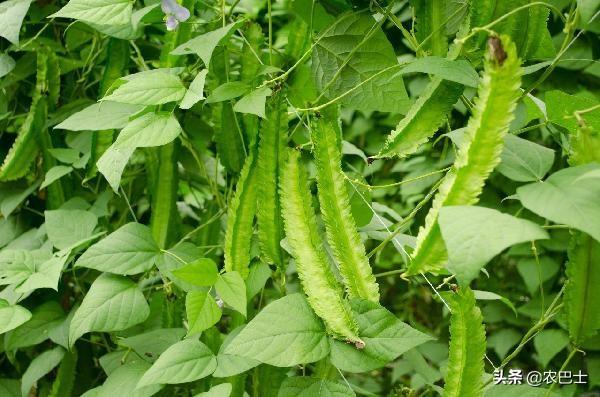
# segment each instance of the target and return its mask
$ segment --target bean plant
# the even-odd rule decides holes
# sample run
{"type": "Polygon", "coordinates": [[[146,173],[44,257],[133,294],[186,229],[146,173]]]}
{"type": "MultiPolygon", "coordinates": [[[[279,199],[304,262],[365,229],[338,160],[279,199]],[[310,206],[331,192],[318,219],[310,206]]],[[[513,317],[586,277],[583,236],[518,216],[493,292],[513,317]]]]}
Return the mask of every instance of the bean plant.
{"type": "Polygon", "coordinates": [[[0,5],[0,397],[240,397],[417,396],[474,397],[571,397],[600,395],[600,70],[600,0],[1,0],[0,5]]]}

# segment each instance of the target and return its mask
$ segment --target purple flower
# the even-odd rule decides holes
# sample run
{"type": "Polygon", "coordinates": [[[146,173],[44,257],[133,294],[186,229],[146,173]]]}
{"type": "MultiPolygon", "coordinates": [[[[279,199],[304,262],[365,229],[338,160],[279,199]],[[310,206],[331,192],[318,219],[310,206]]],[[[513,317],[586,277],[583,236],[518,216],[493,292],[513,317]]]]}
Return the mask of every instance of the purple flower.
{"type": "Polygon", "coordinates": [[[166,26],[169,31],[175,30],[180,22],[186,21],[190,16],[190,11],[186,8],[182,6],[175,0],[161,0],[161,7],[162,11],[166,14],[166,26]]]}

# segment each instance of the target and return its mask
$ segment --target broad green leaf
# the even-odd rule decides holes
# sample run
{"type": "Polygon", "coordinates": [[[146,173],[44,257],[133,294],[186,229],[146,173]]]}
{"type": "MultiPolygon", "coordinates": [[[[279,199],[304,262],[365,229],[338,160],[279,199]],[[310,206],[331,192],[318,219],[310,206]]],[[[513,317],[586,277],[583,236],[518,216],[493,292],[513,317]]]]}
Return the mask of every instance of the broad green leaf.
{"type": "Polygon", "coordinates": [[[515,316],[519,315],[513,303],[507,298],[493,292],[487,291],[477,290],[473,290],[474,295],[477,301],[478,300],[491,301],[498,300],[502,302],[514,312],[515,316]]]}
{"type": "Polygon", "coordinates": [[[36,345],[48,339],[50,330],[61,324],[65,316],[63,311],[58,302],[50,301],[37,306],[32,311],[32,317],[26,322],[6,334],[4,338],[4,347],[6,351],[13,351],[17,349],[36,345]]]}
{"type": "Polygon", "coordinates": [[[261,310],[225,349],[223,353],[250,358],[271,365],[279,367],[287,367],[314,362],[320,360],[328,354],[330,350],[326,332],[322,322],[314,313],[305,298],[299,294],[292,294],[271,303],[261,310]]]}
{"type": "Polygon", "coordinates": [[[487,337],[488,347],[493,349],[501,359],[504,359],[508,353],[513,347],[517,345],[522,338],[522,336],[520,332],[513,328],[507,328],[498,330],[492,334],[487,337]]]}
{"type": "Polygon", "coordinates": [[[197,54],[202,60],[206,68],[210,65],[210,61],[214,50],[218,45],[232,34],[234,30],[240,27],[243,21],[241,20],[227,25],[223,27],[207,33],[199,35],[180,45],[171,52],[172,55],[176,55],[197,54]]]}
{"type": "Polygon", "coordinates": [[[122,174],[130,158],[135,150],[135,148],[118,148],[113,144],[105,151],[96,164],[99,172],[102,173],[115,193],[118,193],[122,174]]]}
{"type": "Polygon", "coordinates": [[[456,293],[450,295],[449,303],[451,309],[450,342],[448,362],[444,388],[444,397],[478,397],[482,395],[484,368],[484,359],[486,348],[485,330],[481,312],[477,306],[473,292],[467,287],[463,287],[456,293]]]}
{"type": "MultiPolygon", "coordinates": [[[[545,94],[545,100],[548,119],[555,124],[563,127],[574,133],[579,126],[577,120],[574,116],[576,111],[580,111],[590,109],[598,105],[598,101],[586,96],[578,95],[572,95],[559,91],[550,91],[545,94]]],[[[600,129],[600,109],[596,109],[581,115],[582,119],[598,132],[600,129]]]]}
{"type": "Polygon", "coordinates": [[[75,267],[85,267],[95,269],[100,271],[124,275],[128,275],[142,273],[147,271],[153,267],[157,256],[160,254],[160,250],[153,238],[150,230],[147,226],[137,223],[128,223],[90,247],[75,263],[75,267]]]}
{"type": "Polygon", "coordinates": [[[186,264],[191,263],[199,259],[203,256],[203,250],[193,244],[185,242],[172,247],[169,251],[169,253],[163,253],[157,257],[156,265],[162,274],[172,281],[180,288],[185,291],[199,290],[203,290],[203,287],[197,286],[175,276],[173,272],[186,266],[186,264]],[[176,258],[171,254],[175,254],[178,258],[176,258]]]}
{"type": "Polygon", "coordinates": [[[578,345],[596,334],[600,327],[600,312],[597,308],[597,303],[599,298],[596,286],[600,284],[600,272],[597,268],[600,258],[600,242],[585,233],[577,232],[573,234],[568,251],[568,260],[566,271],[568,279],[565,290],[564,302],[566,307],[568,328],[570,336],[574,343],[578,345]]]}
{"type": "Polygon", "coordinates": [[[182,131],[181,126],[173,114],[165,113],[148,113],[130,122],[120,133],[114,144],[114,148],[122,150],[127,149],[134,149],[140,147],[150,147],[166,145],[178,137],[182,131]]]}
{"type": "Polygon", "coordinates": [[[237,81],[225,83],[215,88],[206,100],[205,103],[213,103],[227,101],[241,96],[247,93],[251,89],[246,83],[237,81]]]}
{"type": "Polygon", "coordinates": [[[208,73],[208,69],[204,69],[199,72],[191,83],[184,96],[179,106],[182,109],[189,109],[201,100],[205,99],[204,93],[204,89],[206,77],[208,73]]]}
{"type": "Polygon", "coordinates": [[[112,371],[102,386],[97,397],[114,397],[118,396],[137,397],[149,397],[154,395],[163,388],[163,385],[157,384],[150,385],[137,389],[136,388],[139,381],[144,374],[151,366],[150,364],[137,358],[135,361],[128,362],[112,371]]]}
{"type": "Polygon", "coordinates": [[[158,105],[181,100],[185,94],[186,90],[181,81],[176,75],[166,72],[157,72],[155,73],[143,75],[131,80],[128,80],[109,95],[104,97],[102,100],[139,105],[158,105]]]}
{"type": "Polygon", "coordinates": [[[520,138],[509,133],[504,140],[504,146],[501,155],[501,162],[496,169],[506,177],[519,182],[528,182],[541,180],[551,168],[554,161],[554,151],[550,149],[525,139],[520,138]]]}
{"type": "Polygon", "coordinates": [[[374,19],[366,13],[346,13],[341,16],[327,29],[314,46],[312,57],[313,77],[319,90],[324,91],[325,95],[331,99],[346,94],[340,102],[345,105],[364,111],[372,111],[404,113],[409,105],[409,101],[402,79],[394,76],[400,68],[392,46],[374,19]]]}
{"type": "Polygon", "coordinates": [[[228,305],[246,317],[246,308],[247,304],[246,295],[246,286],[244,281],[238,271],[231,271],[217,277],[215,284],[215,288],[220,298],[228,305]]]}
{"type": "Polygon", "coordinates": [[[0,334],[2,334],[16,328],[22,324],[28,321],[32,316],[31,312],[23,307],[18,305],[10,305],[6,300],[0,299],[0,334]]]}
{"type": "Polygon", "coordinates": [[[69,257],[70,251],[58,252],[50,258],[40,263],[35,263],[33,271],[22,284],[15,288],[15,292],[24,293],[37,289],[46,288],[51,288],[58,292],[58,286],[61,274],[69,257]]]}
{"type": "Polygon", "coordinates": [[[59,17],[77,19],[82,21],[104,25],[122,25],[130,22],[132,13],[132,3],[128,0],[70,0],[64,7],[49,17],[59,17]]]}
{"type": "Polygon", "coordinates": [[[188,325],[189,329],[187,334],[190,335],[204,331],[217,323],[220,319],[222,314],[220,309],[212,296],[208,292],[192,291],[187,293],[185,302],[188,325]]]}
{"type": "Polygon", "coordinates": [[[12,189],[5,191],[3,196],[0,202],[0,213],[7,219],[12,213],[20,204],[26,200],[28,196],[38,189],[39,184],[40,185],[41,181],[37,181],[28,187],[24,189],[12,189]]]}
{"type": "Polygon", "coordinates": [[[15,67],[16,63],[13,58],[6,54],[0,53],[0,78],[1,78],[9,74],[15,67]]]}
{"type": "Polygon", "coordinates": [[[422,58],[417,58],[404,66],[395,74],[399,76],[410,73],[425,73],[433,75],[442,79],[458,83],[470,87],[477,87],[479,82],[479,76],[475,70],[467,60],[455,60],[434,56],[429,56],[422,58]]]}
{"type": "Polygon", "coordinates": [[[89,130],[96,131],[118,129],[125,127],[129,122],[130,117],[143,109],[143,105],[137,105],[120,103],[109,101],[101,101],[103,102],[93,104],[78,112],[73,114],[54,127],[54,129],[61,129],[75,131],[84,131],[89,130]]]}
{"type": "Polygon", "coordinates": [[[354,346],[341,341],[331,340],[331,362],[339,369],[350,372],[367,372],[384,366],[397,358],[405,352],[432,339],[431,337],[414,329],[396,318],[393,314],[383,307],[376,303],[360,299],[352,299],[350,303],[359,327],[359,334],[364,343],[364,348],[358,349],[354,346]]]}
{"type": "Polygon", "coordinates": [[[106,332],[123,330],[142,322],[148,317],[150,310],[142,292],[135,283],[124,277],[104,273],[96,279],[85,296],[81,305],[77,310],[71,322],[69,334],[69,343],[71,347],[79,337],[88,332],[106,332]]]}
{"type": "Polygon", "coordinates": [[[529,221],[517,218],[490,208],[474,206],[450,206],[441,208],[439,214],[439,223],[449,258],[447,268],[455,275],[461,284],[467,285],[478,276],[480,269],[495,256],[508,247],[523,242],[549,238],[548,234],[539,226],[529,221]]]}
{"type": "Polygon", "coordinates": [[[21,397],[20,388],[20,381],[16,379],[0,378],[0,395],[7,397],[21,397]]]}
{"type": "Polygon", "coordinates": [[[590,172],[600,170],[599,164],[589,164],[580,166],[563,169],[549,176],[545,181],[522,186],[517,189],[517,196],[525,208],[556,223],[565,224],[585,232],[600,242],[600,222],[596,221],[600,218],[600,177],[580,178],[590,172]]]}
{"type": "Polygon", "coordinates": [[[234,106],[233,110],[242,113],[253,114],[262,118],[266,118],[265,112],[265,108],[266,98],[271,95],[272,91],[268,87],[264,87],[253,91],[241,98],[234,106]]]}
{"type": "Polygon", "coordinates": [[[231,331],[226,337],[221,346],[217,355],[217,367],[212,375],[213,377],[220,378],[224,378],[237,375],[242,373],[261,364],[259,361],[245,357],[224,353],[224,352],[232,341],[236,338],[245,326],[244,324],[231,331]]]}
{"type": "Polygon", "coordinates": [[[232,385],[229,383],[224,383],[212,387],[209,391],[198,394],[193,397],[228,397],[231,395],[232,389],[232,385]]]}
{"type": "Polygon", "coordinates": [[[87,22],[88,25],[102,33],[108,36],[124,40],[133,40],[139,38],[143,33],[143,28],[145,24],[141,20],[154,9],[160,5],[155,3],[134,11],[132,12],[131,20],[127,23],[116,25],[109,25],[87,22]]]}
{"type": "Polygon", "coordinates": [[[217,281],[218,273],[217,265],[212,259],[206,258],[201,258],[197,260],[177,269],[173,270],[174,275],[182,280],[194,285],[202,287],[208,287],[213,285],[217,281]]]}
{"type": "Polygon", "coordinates": [[[266,264],[261,261],[250,266],[249,274],[246,280],[246,290],[247,300],[249,301],[261,291],[264,287],[267,281],[271,277],[272,271],[270,267],[266,264]]]}
{"type": "Polygon", "coordinates": [[[57,249],[65,249],[80,241],[87,239],[91,236],[98,222],[96,215],[90,212],[81,210],[54,210],[45,212],[46,230],[48,238],[57,249]]]}
{"type": "Polygon", "coordinates": [[[278,397],[347,397],[356,395],[352,389],[347,385],[341,384],[329,380],[311,377],[298,376],[296,377],[290,377],[284,380],[279,391],[278,397]]]}
{"type": "Polygon", "coordinates": [[[523,279],[529,293],[533,296],[539,292],[540,282],[544,283],[549,280],[557,274],[560,267],[556,260],[547,256],[541,256],[536,262],[536,258],[527,258],[519,259],[517,266],[518,272],[523,279]]]}
{"type": "Polygon", "coordinates": [[[154,361],[166,350],[172,345],[180,341],[185,336],[185,330],[182,328],[161,328],[119,340],[119,344],[132,349],[141,357],[154,361]]]}
{"type": "Polygon", "coordinates": [[[0,285],[18,284],[27,279],[27,277],[35,271],[36,263],[46,260],[49,256],[47,251],[43,250],[28,251],[26,250],[16,250],[6,249],[0,252],[0,285]]]}
{"type": "Polygon", "coordinates": [[[30,395],[30,391],[32,387],[36,382],[47,374],[58,365],[65,355],[65,349],[59,346],[40,354],[32,360],[29,366],[23,375],[21,383],[21,393],[22,397],[26,397],[30,395]]]}
{"type": "Polygon", "coordinates": [[[537,355],[536,360],[541,364],[542,368],[547,368],[551,360],[561,351],[569,345],[569,338],[566,332],[560,329],[543,329],[534,338],[533,342],[537,355]]]}
{"type": "Polygon", "coordinates": [[[15,45],[19,47],[19,35],[23,21],[31,4],[32,0],[10,0],[0,3],[0,35],[15,45]]]}
{"type": "Polygon", "coordinates": [[[54,158],[63,163],[70,164],[75,162],[80,159],[79,152],[78,150],[70,148],[54,148],[52,149],[48,149],[48,151],[54,158]]]}
{"type": "Polygon", "coordinates": [[[205,377],[211,374],[216,368],[216,359],[209,348],[195,338],[190,338],[177,343],[168,348],[158,359],[145,373],[138,383],[137,388],[155,384],[175,384],[191,382],[205,377]]]}

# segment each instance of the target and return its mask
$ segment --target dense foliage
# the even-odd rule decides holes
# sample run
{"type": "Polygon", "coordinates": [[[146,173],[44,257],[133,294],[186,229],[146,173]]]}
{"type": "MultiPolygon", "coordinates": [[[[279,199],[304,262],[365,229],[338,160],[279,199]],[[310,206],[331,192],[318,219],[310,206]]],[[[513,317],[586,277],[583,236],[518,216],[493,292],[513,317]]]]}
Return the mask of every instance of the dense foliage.
{"type": "Polygon", "coordinates": [[[0,8],[0,397],[209,396],[215,397],[410,396],[484,397],[596,395],[600,388],[600,72],[600,1],[596,0],[278,0],[2,0],[0,8]],[[532,386],[524,376],[534,371],[556,374],[532,386]],[[500,375],[522,371],[521,384],[502,384],[500,375]],[[564,381],[558,371],[586,374],[584,382],[564,381]]]}

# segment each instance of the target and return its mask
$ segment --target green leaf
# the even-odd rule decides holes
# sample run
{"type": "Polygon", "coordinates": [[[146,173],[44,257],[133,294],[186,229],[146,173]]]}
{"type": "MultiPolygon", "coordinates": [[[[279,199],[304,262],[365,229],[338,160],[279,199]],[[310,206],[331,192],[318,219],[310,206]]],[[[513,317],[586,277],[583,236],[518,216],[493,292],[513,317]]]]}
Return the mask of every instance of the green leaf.
{"type": "Polygon", "coordinates": [[[523,242],[549,238],[548,234],[539,226],[532,222],[514,217],[489,208],[474,206],[450,206],[441,208],[439,212],[439,223],[441,231],[449,257],[449,262],[446,267],[455,275],[461,284],[467,285],[478,276],[481,268],[495,256],[510,246],[523,242]]]}
{"type": "Polygon", "coordinates": [[[168,348],[158,359],[145,373],[138,383],[137,388],[155,384],[175,384],[191,382],[205,377],[211,374],[216,368],[216,359],[209,348],[195,338],[190,338],[177,343],[168,348]]]}
{"type": "Polygon", "coordinates": [[[77,19],[86,22],[94,23],[102,25],[122,25],[130,22],[132,14],[132,3],[128,0],[71,0],[64,7],[49,17],[59,17],[77,19]]]}
{"type": "Polygon", "coordinates": [[[539,215],[559,224],[566,224],[589,234],[600,242],[600,222],[595,221],[600,218],[600,203],[598,199],[600,195],[600,177],[581,178],[590,172],[598,172],[600,168],[597,163],[563,169],[553,174],[544,181],[523,186],[517,189],[517,196],[525,208],[539,215]]]}
{"type": "Polygon", "coordinates": [[[31,194],[39,188],[40,181],[34,183],[30,186],[25,189],[19,189],[9,190],[2,192],[6,194],[4,194],[0,203],[0,213],[7,219],[17,207],[31,194]]]}
{"type": "Polygon", "coordinates": [[[220,378],[224,378],[237,375],[242,373],[261,364],[259,361],[245,357],[223,353],[229,345],[239,334],[246,325],[242,325],[231,331],[225,338],[219,350],[217,357],[217,367],[212,375],[213,377],[220,378]]]}
{"type": "Polygon", "coordinates": [[[568,261],[566,269],[568,280],[566,284],[564,302],[566,307],[568,328],[571,339],[578,346],[587,339],[595,335],[600,328],[600,312],[597,308],[597,303],[600,298],[596,287],[600,282],[600,271],[596,270],[600,259],[600,242],[587,234],[576,232],[573,236],[568,251],[568,261]]]}
{"type": "Polygon", "coordinates": [[[352,299],[350,303],[359,327],[359,334],[364,342],[364,348],[360,349],[341,341],[331,340],[331,362],[339,369],[350,372],[367,372],[384,366],[397,358],[403,353],[432,339],[431,337],[416,330],[399,320],[388,310],[376,303],[360,299],[352,299]]]}
{"type": "Polygon", "coordinates": [[[113,397],[117,396],[140,397],[149,397],[154,395],[163,388],[163,385],[157,384],[150,385],[137,389],[136,388],[139,381],[144,374],[151,366],[150,364],[137,358],[135,361],[128,362],[120,366],[111,372],[98,393],[97,397],[113,397]]]}
{"type": "Polygon", "coordinates": [[[31,4],[32,0],[9,0],[1,3],[0,6],[0,35],[15,45],[19,47],[19,35],[23,21],[31,4]]]}
{"type": "Polygon", "coordinates": [[[514,135],[509,134],[505,137],[503,150],[501,154],[501,162],[497,168],[500,173],[509,178],[518,182],[540,181],[550,169],[554,161],[554,152],[553,150],[514,135]]]}
{"type": "Polygon", "coordinates": [[[232,389],[232,384],[228,383],[224,383],[212,387],[209,391],[197,394],[193,397],[228,397],[231,395],[232,389]]]}
{"type": "Polygon", "coordinates": [[[538,257],[539,265],[534,256],[532,259],[531,257],[519,259],[517,266],[518,273],[523,279],[530,295],[535,296],[540,290],[540,282],[543,283],[553,278],[558,272],[560,267],[557,261],[547,256],[538,257]]]}
{"type": "Polygon", "coordinates": [[[248,277],[246,280],[246,290],[247,300],[249,301],[261,291],[264,287],[268,279],[270,279],[272,272],[271,268],[266,264],[261,261],[260,262],[256,262],[252,265],[251,265],[248,277]]]}
{"type": "Polygon", "coordinates": [[[433,75],[444,80],[455,82],[465,86],[477,88],[479,82],[479,76],[475,70],[467,60],[453,60],[436,56],[429,56],[422,58],[417,58],[404,66],[395,74],[399,76],[410,73],[425,73],[433,75]]]}
{"type": "Polygon", "coordinates": [[[26,397],[30,395],[30,391],[32,387],[36,382],[47,374],[58,365],[65,355],[65,349],[57,345],[54,349],[43,352],[32,360],[31,363],[23,375],[21,383],[21,393],[22,397],[26,397]]]}
{"type": "Polygon", "coordinates": [[[182,131],[181,127],[173,114],[164,114],[148,113],[132,121],[122,130],[114,144],[115,148],[120,149],[132,149],[140,147],[150,147],[166,145],[178,137],[182,131]]]}
{"type": "Polygon", "coordinates": [[[75,263],[75,267],[85,267],[101,271],[123,275],[128,275],[142,273],[151,269],[154,265],[156,258],[160,253],[160,249],[153,239],[150,229],[146,226],[138,223],[128,223],[90,247],[86,251],[75,263]]]}
{"type": "Polygon", "coordinates": [[[178,76],[171,73],[163,71],[157,71],[154,73],[141,75],[135,79],[128,80],[109,95],[104,97],[101,101],[111,101],[123,103],[142,105],[158,105],[180,100],[184,97],[186,90],[178,76]]]}
{"type": "Polygon", "coordinates": [[[459,293],[453,293],[450,297],[449,302],[451,310],[451,316],[450,333],[451,337],[449,351],[449,356],[444,388],[444,397],[478,397],[482,394],[484,370],[484,359],[486,348],[485,329],[482,322],[483,318],[479,309],[476,305],[474,294],[468,287],[460,288],[459,293]]]}
{"type": "Polygon", "coordinates": [[[97,224],[98,220],[96,215],[88,211],[78,210],[55,210],[44,212],[46,222],[45,225],[48,238],[57,249],[63,249],[70,248],[73,244],[86,239],[91,236],[97,224]]]}
{"type": "Polygon", "coordinates": [[[551,360],[561,351],[569,345],[569,338],[566,332],[560,329],[543,329],[534,338],[533,342],[537,355],[536,359],[542,366],[542,368],[547,368],[551,360]]]}
{"type": "Polygon", "coordinates": [[[334,382],[329,380],[317,378],[300,376],[286,378],[282,384],[277,397],[347,397],[356,395],[350,386],[334,382]]]}
{"type": "Polygon", "coordinates": [[[270,96],[272,92],[268,87],[263,87],[252,91],[248,94],[241,98],[234,106],[233,111],[241,113],[253,114],[262,118],[266,118],[265,112],[265,108],[266,98],[270,96]]]}
{"type": "Polygon", "coordinates": [[[123,172],[130,158],[135,150],[135,148],[118,148],[113,144],[107,149],[97,162],[97,167],[99,172],[102,173],[115,193],[119,192],[120,183],[123,172]]]}
{"type": "Polygon", "coordinates": [[[10,305],[6,300],[0,299],[0,334],[10,331],[18,327],[29,320],[32,316],[31,312],[23,307],[18,305],[10,305]]]}
{"type": "Polygon", "coordinates": [[[86,130],[98,131],[116,129],[121,129],[127,125],[131,116],[141,111],[145,107],[142,105],[137,105],[120,103],[108,101],[101,101],[103,102],[93,104],[78,112],[73,114],[54,127],[54,129],[61,129],[73,131],[88,131],[86,130]]]}
{"type": "Polygon", "coordinates": [[[6,351],[13,351],[17,349],[36,345],[48,339],[50,331],[61,324],[65,316],[63,310],[57,302],[51,301],[42,304],[36,307],[32,311],[32,317],[26,322],[6,334],[4,338],[4,347],[6,351]]]}
{"type": "Polygon", "coordinates": [[[246,286],[244,281],[239,272],[235,271],[231,271],[217,277],[215,288],[220,298],[228,305],[245,316],[246,316],[246,309],[247,305],[246,294],[246,286]]]}
{"type": "Polygon", "coordinates": [[[123,330],[145,321],[150,312],[149,307],[141,291],[136,284],[124,277],[104,273],[98,277],[91,286],[82,303],[75,313],[70,325],[69,338],[69,343],[71,347],[79,337],[88,332],[106,332],[123,330]]]}
{"type": "Polygon", "coordinates": [[[201,258],[176,269],[172,272],[174,275],[184,281],[197,286],[204,287],[212,286],[217,281],[218,271],[216,263],[212,259],[206,258],[201,258]]]}
{"type": "Polygon", "coordinates": [[[79,152],[78,150],[70,148],[53,148],[47,150],[54,158],[63,163],[70,164],[74,163],[80,159],[79,152]]]}
{"type": "Polygon", "coordinates": [[[18,380],[12,379],[0,378],[0,395],[7,397],[21,397],[20,388],[20,381],[18,380]]]}
{"type": "MultiPolygon", "coordinates": [[[[592,108],[598,104],[598,101],[586,96],[580,95],[572,95],[559,91],[550,91],[545,94],[545,100],[548,118],[552,123],[565,128],[574,134],[579,126],[577,120],[574,116],[575,112],[592,108]]],[[[597,131],[600,131],[600,109],[596,109],[581,115],[584,121],[597,131]]]]}
{"type": "Polygon", "coordinates": [[[184,336],[186,332],[183,328],[160,328],[120,340],[119,344],[132,349],[141,357],[147,358],[154,361],[166,350],[172,345],[180,341],[184,336]]]}
{"type": "Polygon", "coordinates": [[[219,44],[230,36],[233,32],[235,30],[240,27],[244,20],[240,20],[210,32],[199,35],[180,45],[171,52],[172,55],[176,55],[197,54],[202,60],[206,68],[210,65],[210,61],[214,50],[219,44]]]}
{"type": "Polygon", "coordinates": [[[219,307],[212,296],[208,292],[195,291],[187,292],[185,304],[189,330],[188,331],[188,335],[190,335],[201,332],[213,326],[220,320],[222,313],[219,307]]]}
{"type": "Polygon", "coordinates": [[[58,292],[58,286],[61,274],[69,257],[70,251],[65,252],[59,252],[47,260],[41,263],[35,263],[33,271],[22,284],[21,284],[14,290],[19,293],[25,293],[36,289],[47,288],[51,288],[58,292]]]}
{"type": "Polygon", "coordinates": [[[323,34],[315,44],[312,56],[313,77],[319,90],[324,92],[329,99],[348,93],[339,103],[367,112],[372,111],[403,113],[409,104],[408,97],[402,79],[393,75],[400,69],[394,50],[376,21],[366,13],[348,13],[339,17],[323,34]],[[345,62],[349,56],[349,62],[345,62]]]}
{"type": "Polygon", "coordinates": [[[1,78],[7,75],[15,68],[16,64],[16,63],[13,58],[6,54],[0,53],[0,78],[1,78]]]}
{"type": "Polygon", "coordinates": [[[225,349],[223,353],[254,359],[267,364],[279,367],[290,367],[301,364],[306,364],[320,360],[328,354],[330,349],[323,324],[313,312],[305,298],[299,294],[292,294],[271,303],[261,310],[225,349]]]}
{"type": "Polygon", "coordinates": [[[201,100],[205,99],[204,93],[204,89],[206,77],[208,73],[208,69],[204,69],[199,72],[191,83],[184,96],[179,106],[182,109],[189,109],[201,100]]]}
{"type": "Polygon", "coordinates": [[[225,83],[215,88],[206,100],[205,103],[213,103],[231,100],[243,95],[247,93],[251,89],[246,83],[237,81],[225,83]]]}

